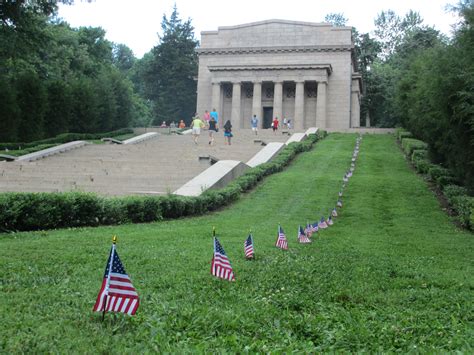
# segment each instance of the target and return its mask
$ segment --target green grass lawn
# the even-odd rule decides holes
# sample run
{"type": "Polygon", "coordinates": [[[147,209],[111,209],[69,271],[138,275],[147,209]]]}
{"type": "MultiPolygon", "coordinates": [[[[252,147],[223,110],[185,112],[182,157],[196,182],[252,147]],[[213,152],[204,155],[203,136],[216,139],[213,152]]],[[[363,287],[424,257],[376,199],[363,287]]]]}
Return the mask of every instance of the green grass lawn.
{"type": "Polygon", "coordinates": [[[454,226],[422,179],[411,171],[391,135],[364,136],[357,168],[344,193],[344,206],[333,227],[320,233],[310,245],[297,244],[297,226],[327,216],[335,204],[344,173],[349,166],[356,135],[331,134],[311,151],[300,155],[284,172],[273,175],[231,207],[205,216],[157,223],[0,235],[0,352],[7,352],[159,352],[208,351],[252,352],[287,351],[313,352],[324,351],[364,351],[377,352],[400,351],[472,351],[474,346],[473,308],[473,235],[454,226]],[[91,312],[101,283],[113,233],[119,237],[117,248],[125,267],[141,297],[141,304],[135,317],[108,314],[102,324],[100,314],[91,312]],[[216,226],[222,244],[231,260],[237,279],[235,283],[218,280],[210,275],[212,252],[211,226],[216,226]],[[253,232],[257,257],[255,261],[244,261],[243,245],[250,227],[253,232]],[[285,252],[274,247],[279,221],[289,238],[289,250],[285,252]]]}

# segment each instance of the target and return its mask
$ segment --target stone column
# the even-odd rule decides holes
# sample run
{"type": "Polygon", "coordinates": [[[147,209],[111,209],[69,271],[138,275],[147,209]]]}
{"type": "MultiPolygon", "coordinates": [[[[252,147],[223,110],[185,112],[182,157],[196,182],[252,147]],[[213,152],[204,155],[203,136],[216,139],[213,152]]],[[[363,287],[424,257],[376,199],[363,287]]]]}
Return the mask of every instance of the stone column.
{"type": "Polygon", "coordinates": [[[239,82],[233,82],[232,100],[231,113],[231,123],[234,129],[235,128],[240,128],[241,126],[241,83],[239,82]]]}
{"type": "Polygon", "coordinates": [[[282,110],[283,90],[283,84],[280,80],[279,82],[274,82],[274,93],[273,114],[273,118],[278,117],[279,122],[282,122],[282,110]]]}
{"type": "Polygon", "coordinates": [[[262,94],[262,83],[260,82],[254,82],[253,89],[252,113],[252,118],[255,114],[259,120],[259,128],[262,128],[263,123],[262,110],[262,102],[261,98],[262,94]]]}
{"type": "Polygon", "coordinates": [[[359,128],[360,126],[360,96],[358,91],[352,91],[351,106],[351,127],[359,128]]]}
{"type": "Polygon", "coordinates": [[[298,130],[302,130],[304,127],[304,81],[298,81],[300,82],[296,82],[295,99],[295,109],[293,127],[298,130]]]}
{"type": "Polygon", "coordinates": [[[326,109],[327,103],[327,97],[326,93],[327,89],[327,82],[318,82],[317,91],[316,115],[316,127],[321,128],[328,128],[327,115],[326,109]]]}
{"type": "Polygon", "coordinates": [[[222,119],[223,119],[220,107],[221,86],[219,82],[213,82],[212,85],[212,92],[211,105],[212,107],[210,108],[211,112],[214,108],[218,114],[218,124],[221,128],[223,125],[222,119]]]}

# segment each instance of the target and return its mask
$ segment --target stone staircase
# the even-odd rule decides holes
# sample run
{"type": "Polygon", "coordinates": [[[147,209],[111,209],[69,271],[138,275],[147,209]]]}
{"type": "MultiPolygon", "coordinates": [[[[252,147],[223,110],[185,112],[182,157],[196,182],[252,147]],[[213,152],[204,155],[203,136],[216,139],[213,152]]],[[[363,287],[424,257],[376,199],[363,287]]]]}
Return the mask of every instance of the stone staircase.
{"type": "Polygon", "coordinates": [[[12,162],[0,161],[0,191],[51,192],[76,191],[94,192],[104,195],[155,194],[165,194],[174,191],[210,166],[210,159],[199,159],[211,156],[221,160],[238,160],[246,162],[264,147],[259,143],[254,143],[254,138],[266,142],[286,142],[290,137],[279,132],[275,136],[271,130],[260,130],[258,137],[250,130],[235,130],[231,146],[225,145],[222,131],[216,134],[215,145],[209,147],[207,130],[202,132],[198,145],[193,144],[191,135],[161,135],[157,138],[133,145],[116,145],[112,144],[96,145],[87,145],[81,148],[33,162],[12,162]]]}

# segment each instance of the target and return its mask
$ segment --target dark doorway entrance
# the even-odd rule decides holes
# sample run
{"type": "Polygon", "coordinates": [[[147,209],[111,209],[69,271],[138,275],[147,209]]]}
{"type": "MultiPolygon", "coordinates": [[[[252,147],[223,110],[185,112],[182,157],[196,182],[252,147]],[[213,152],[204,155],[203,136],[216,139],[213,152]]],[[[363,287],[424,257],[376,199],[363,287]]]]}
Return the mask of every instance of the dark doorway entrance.
{"type": "Polygon", "coordinates": [[[271,128],[271,124],[273,120],[273,107],[264,107],[263,110],[263,125],[262,125],[264,129],[271,128]]]}

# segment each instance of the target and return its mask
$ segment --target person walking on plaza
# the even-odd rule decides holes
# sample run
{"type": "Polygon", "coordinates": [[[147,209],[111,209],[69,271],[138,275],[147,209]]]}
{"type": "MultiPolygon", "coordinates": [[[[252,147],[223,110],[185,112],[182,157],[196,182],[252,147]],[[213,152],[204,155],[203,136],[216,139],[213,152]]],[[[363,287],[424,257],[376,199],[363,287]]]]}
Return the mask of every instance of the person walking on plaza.
{"type": "Polygon", "coordinates": [[[275,117],[272,123],[272,128],[275,135],[276,135],[276,131],[278,130],[279,122],[278,117],[275,117]]]}
{"type": "Polygon", "coordinates": [[[225,145],[231,145],[231,138],[233,137],[232,130],[232,125],[230,121],[231,120],[227,120],[224,126],[224,133],[225,141],[225,145]]]}
{"type": "Polygon", "coordinates": [[[220,127],[218,125],[218,111],[217,113],[215,108],[213,108],[213,109],[210,113],[210,117],[211,115],[212,119],[213,117],[216,123],[216,127],[220,127]]]}
{"type": "Polygon", "coordinates": [[[213,117],[211,117],[209,123],[208,129],[209,133],[209,145],[213,145],[214,143],[214,133],[218,131],[216,124],[216,122],[213,117]]]}
{"type": "Polygon", "coordinates": [[[210,118],[211,118],[210,114],[208,110],[205,110],[204,117],[203,115],[204,122],[206,125],[207,127],[209,124],[210,118]]]}
{"type": "Polygon", "coordinates": [[[193,140],[196,145],[198,144],[198,140],[201,132],[201,128],[205,125],[198,115],[196,115],[193,119],[192,123],[191,124],[193,140]]]}
{"type": "Polygon", "coordinates": [[[251,127],[253,132],[255,132],[255,135],[258,135],[258,123],[259,121],[255,114],[254,114],[252,118],[251,119],[251,127]]]}

